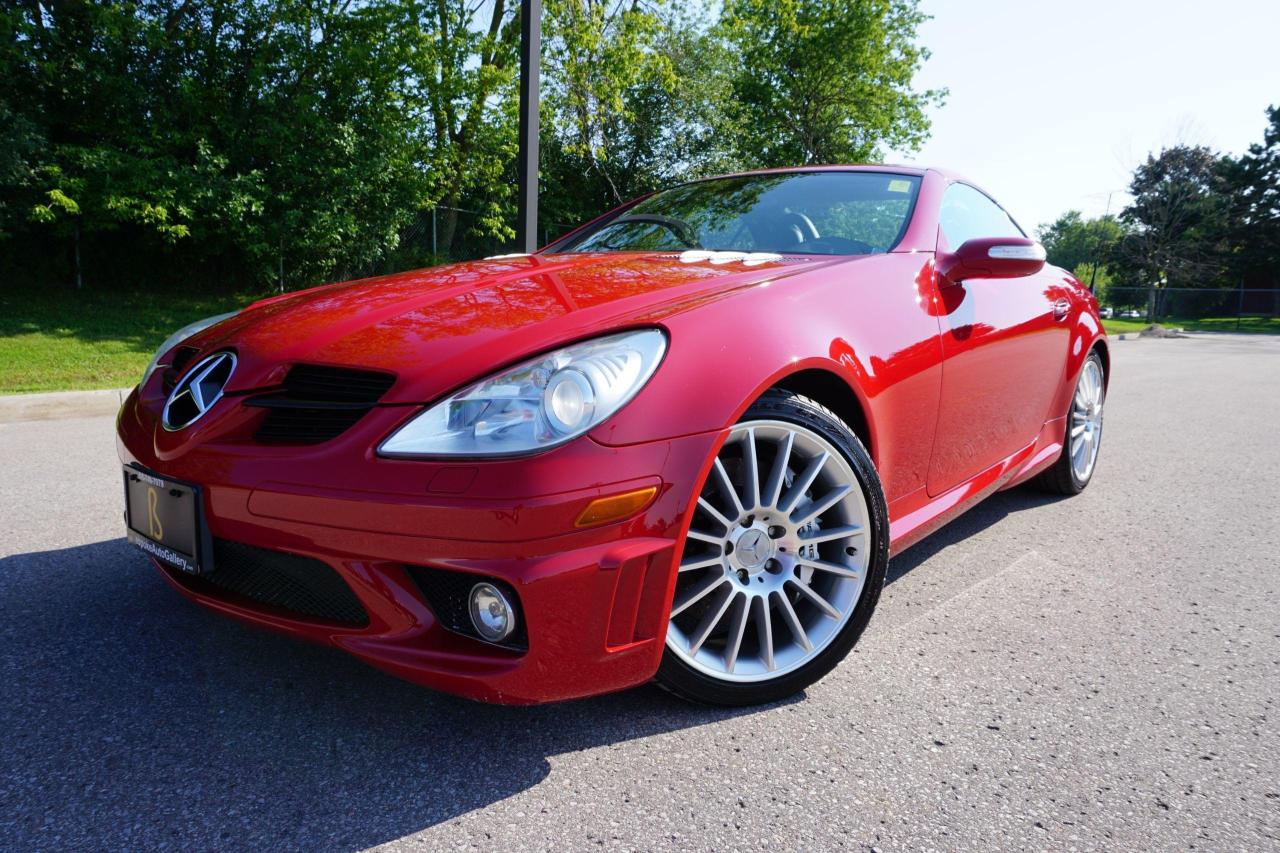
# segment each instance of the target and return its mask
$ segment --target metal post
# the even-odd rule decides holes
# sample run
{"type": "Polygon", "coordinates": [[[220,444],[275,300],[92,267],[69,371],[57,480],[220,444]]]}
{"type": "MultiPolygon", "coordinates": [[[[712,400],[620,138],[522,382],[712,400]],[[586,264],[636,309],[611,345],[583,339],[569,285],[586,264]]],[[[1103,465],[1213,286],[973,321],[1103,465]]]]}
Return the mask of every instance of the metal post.
{"type": "Polygon", "coordinates": [[[541,0],[521,0],[521,42],[520,49],[521,71],[519,91],[519,134],[517,218],[517,251],[531,253],[537,249],[538,166],[539,162],[539,97],[541,0]]]}
{"type": "MultiPolygon", "coordinates": [[[[1101,248],[1101,237],[1095,243],[1093,262],[1088,289],[1091,293],[1095,293],[1096,274],[1100,262],[1101,248]]],[[[1100,224],[1104,224],[1109,216],[1109,211],[1112,198],[1114,191],[1109,193],[1103,217],[1100,224]]]]}
{"type": "Polygon", "coordinates": [[[1240,276],[1240,286],[1238,292],[1238,303],[1237,310],[1236,331],[1240,331],[1243,313],[1244,295],[1244,277],[1240,276]]]}

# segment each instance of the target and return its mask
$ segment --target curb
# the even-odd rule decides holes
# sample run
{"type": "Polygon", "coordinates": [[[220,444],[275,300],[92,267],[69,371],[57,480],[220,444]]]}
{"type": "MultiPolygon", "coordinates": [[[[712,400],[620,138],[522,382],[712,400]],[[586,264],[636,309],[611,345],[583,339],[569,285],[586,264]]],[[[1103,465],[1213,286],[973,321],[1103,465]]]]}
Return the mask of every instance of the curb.
{"type": "Polygon", "coordinates": [[[133,388],[9,395],[0,396],[0,423],[5,423],[109,415],[116,414],[126,397],[132,392],[133,388]]]}

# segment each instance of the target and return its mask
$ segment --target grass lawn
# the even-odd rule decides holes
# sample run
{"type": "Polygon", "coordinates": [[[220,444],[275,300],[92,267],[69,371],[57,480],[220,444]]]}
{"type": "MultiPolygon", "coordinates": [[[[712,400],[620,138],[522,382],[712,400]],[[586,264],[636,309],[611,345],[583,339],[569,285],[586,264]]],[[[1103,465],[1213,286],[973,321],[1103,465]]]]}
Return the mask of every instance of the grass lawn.
{"type": "MultiPolygon", "coordinates": [[[[1165,319],[1159,323],[1166,328],[1179,328],[1189,331],[1212,332],[1237,332],[1237,320],[1233,317],[1218,318],[1186,319],[1165,319]]],[[[1240,319],[1238,332],[1245,333],[1280,334],[1280,317],[1245,317],[1240,319]]],[[[1150,325],[1143,319],[1112,318],[1103,320],[1103,324],[1108,334],[1135,333],[1150,325]]]]}
{"type": "Polygon", "coordinates": [[[136,384],[158,345],[172,332],[193,321],[244,306],[258,297],[251,295],[200,295],[171,292],[121,294],[57,289],[41,293],[0,290],[0,394],[62,390],[128,387],[136,384]]]}

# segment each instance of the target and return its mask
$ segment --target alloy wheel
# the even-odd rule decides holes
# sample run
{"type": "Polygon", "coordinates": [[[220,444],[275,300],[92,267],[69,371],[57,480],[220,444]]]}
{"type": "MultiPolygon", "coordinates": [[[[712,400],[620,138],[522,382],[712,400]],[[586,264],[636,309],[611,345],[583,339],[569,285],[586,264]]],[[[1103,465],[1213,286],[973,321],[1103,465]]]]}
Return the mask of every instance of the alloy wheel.
{"type": "Polygon", "coordinates": [[[1099,451],[1103,420],[1104,387],[1101,365],[1093,358],[1086,361],[1077,384],[1072,406],[1069,439],[1069,450],[1073,472],[1078,482],[1083,483],[1089,480],[1099,451]]]}
{"type": "Polygon", "coordinates": [[[865,495],[849,461],[829,440],[809,429],[786,421],[760,420],[738,423],[716,457],[698,501],[681,560],[667,638],[668,648],[688,665],[715,679],[734,682],[764,681],[792,672],[819,655],[838,635],[856,609],[865,581],[870,553],[868,510],[865,495]]]}

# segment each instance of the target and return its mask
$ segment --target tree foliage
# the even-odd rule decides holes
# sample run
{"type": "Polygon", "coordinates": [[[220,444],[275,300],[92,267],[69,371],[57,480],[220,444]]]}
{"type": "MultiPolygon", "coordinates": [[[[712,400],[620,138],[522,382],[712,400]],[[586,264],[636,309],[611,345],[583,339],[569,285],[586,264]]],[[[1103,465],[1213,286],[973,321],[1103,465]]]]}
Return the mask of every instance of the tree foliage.
{"type": "Polygon", "coordinates": [[[1038,232],[1040,242],[1044,245],[1050,263],[1079,275],[1079,270],[1089,264],[1104,266],[1110,261],[1117,245],[1125,233],[1125,226],[1114,216],[1106,216],[1093,219],[1085,219],[1080,211],[1071,210],[1064,214],[1052,223],[1039,227],[1038,232]]]}
{"type": "MultiPolygon", "coordinates": [[[[82,0],[70,4],[32,0],[0,5],[0,275],[67,281],[82,258],[90,285],[152,281],[293,286],[400,265],[401,239],[433,206],[441,210],[436,236],[445,254],[464,232],[511,238],[516,148],[518,2],[505,0],[82,0]],[[476,211],[461,223],[453,208],[476,211]]],[[[566,226],[636,195],[677,180],[742,166],[873,159],[888,146],[908,150],[928,132],[924,110],[939,94],[913,92],[912,77],[927,54],[914,40],[921,17],[913,0],[730,1],[720,21],[703,4],[668,0],[546,0],[543,25],[543,218],[566,226]]]]}
{"type": "Polygon", "coordinates": [[[1203,146],[1177,145],[1148,156],[1134,171],[1129,188],[1131,200],[1119,216],[1087,220],[1077,211],[1070,211],[1038,230],[1051,262],[1075,272],[1083,280],[1092,280],[1097,263],[1097,280],[1136,292],[1149,292],[1148,311],[1158,312],[1164,297],[1156,294],[1175,288],[1280,288],[1275,272],[1280,266],[1280,107],[1267,109],[1268,124],[1261,143],[1254,144],[1238,159],[1203,146]]]}
{"type": "MultiPolygon", "coordinates": [[[[7,208],[23,207],[27,235],[37,240],[82,231],[104,267],[119,265],[139,274],[129,256],[163,254],[167,247],[181,246],[172,256],[243,279],[265,281],[286,270],[291,280],[305,280],[380,256],[411,212],[429,198],[421,125],[404,105],[414,99],[416,81],[404,74],[403,57],[412,50],[414,8],[407,4],[349,7],[292,0],[271,3],[155,1],[141,4],[98,3],[32,4],[2,13],[5,44],[0,98],[35,127],[36,150],[28,156],[32,180],[3,187],[7,208]]],[[[24,224],[12,213],[5,220],[12,231],[24,224]]]]}
{"type": "Polygon", "coordinates": [[[701,22],[676,8],[655,9],[625,2],[597,3],[593,0],[555,0],[547,5],[550,16],[544,43],[544,123],[542,167],[542,214],[552,223],[575,223],[634,197],[687,177],[732,170],[739,165],[727,146],[723,104],[731,97],[729,49],[701,22]]]}
{"type": "Polygon", "coordinates": [[[929,130],[926,107],[941,103],[945,91],[915,91],[911,81],[929,53],[916,43],[916,29],[925,20],[915,0],[726,0],[721,26],[737,57],[732,99],[724,106],[736,120],[734,140],[739,157],[746,163],[763,166],[872,161],[879,157],[886,146],[899,149],[917,148],[929,130]]]}
{"type": "MultiPolygon", "coordinates": [[[[1267,111],[1269,123],[1262,142],[1251,146],[1242,157],[1227,164],[1225,174],[1230,197],[1228,236],[1235,250],[1230,266],[1237,275],[1250,276],[1261,273],[1273,275],[1280,266],[1280,107],[1272,106],[1267,111]]],[[[1280,282],[1273,282],[1273,286],[1280,287],[1280,282]]]]}
{"type": "Polygon", "coordinates": [[[1115,260],[1117,267],[1145,286],[1194,287],[1214,282],[1224,270],[1228,200],[1224,176],[1227,160],[1206,147],[1180,145],[1149,156],[1146,162],[1136,169],[1129,188],[1132,200],[1120,216],[1132,229],[1119,244],[1115,260]]]}
{"type": "Polygon", "coordinates": [[[1087,218],[1072,210],[1038,229],[1050,262],[1072,271],[1077,278],[1093,286],[1100,299],[1117,308],[1144,308],[1149,322],[1172,313],[1197,314],[1280,311],[1280,225],[1280,108],[1267,109],[1268,126],[1261,143],[1253,145],[1238,159],[1199,145],[1177,145],[1148,156],[1134,171],[1129,187],[1131,200],[1118,217],[1087,218]]]}

